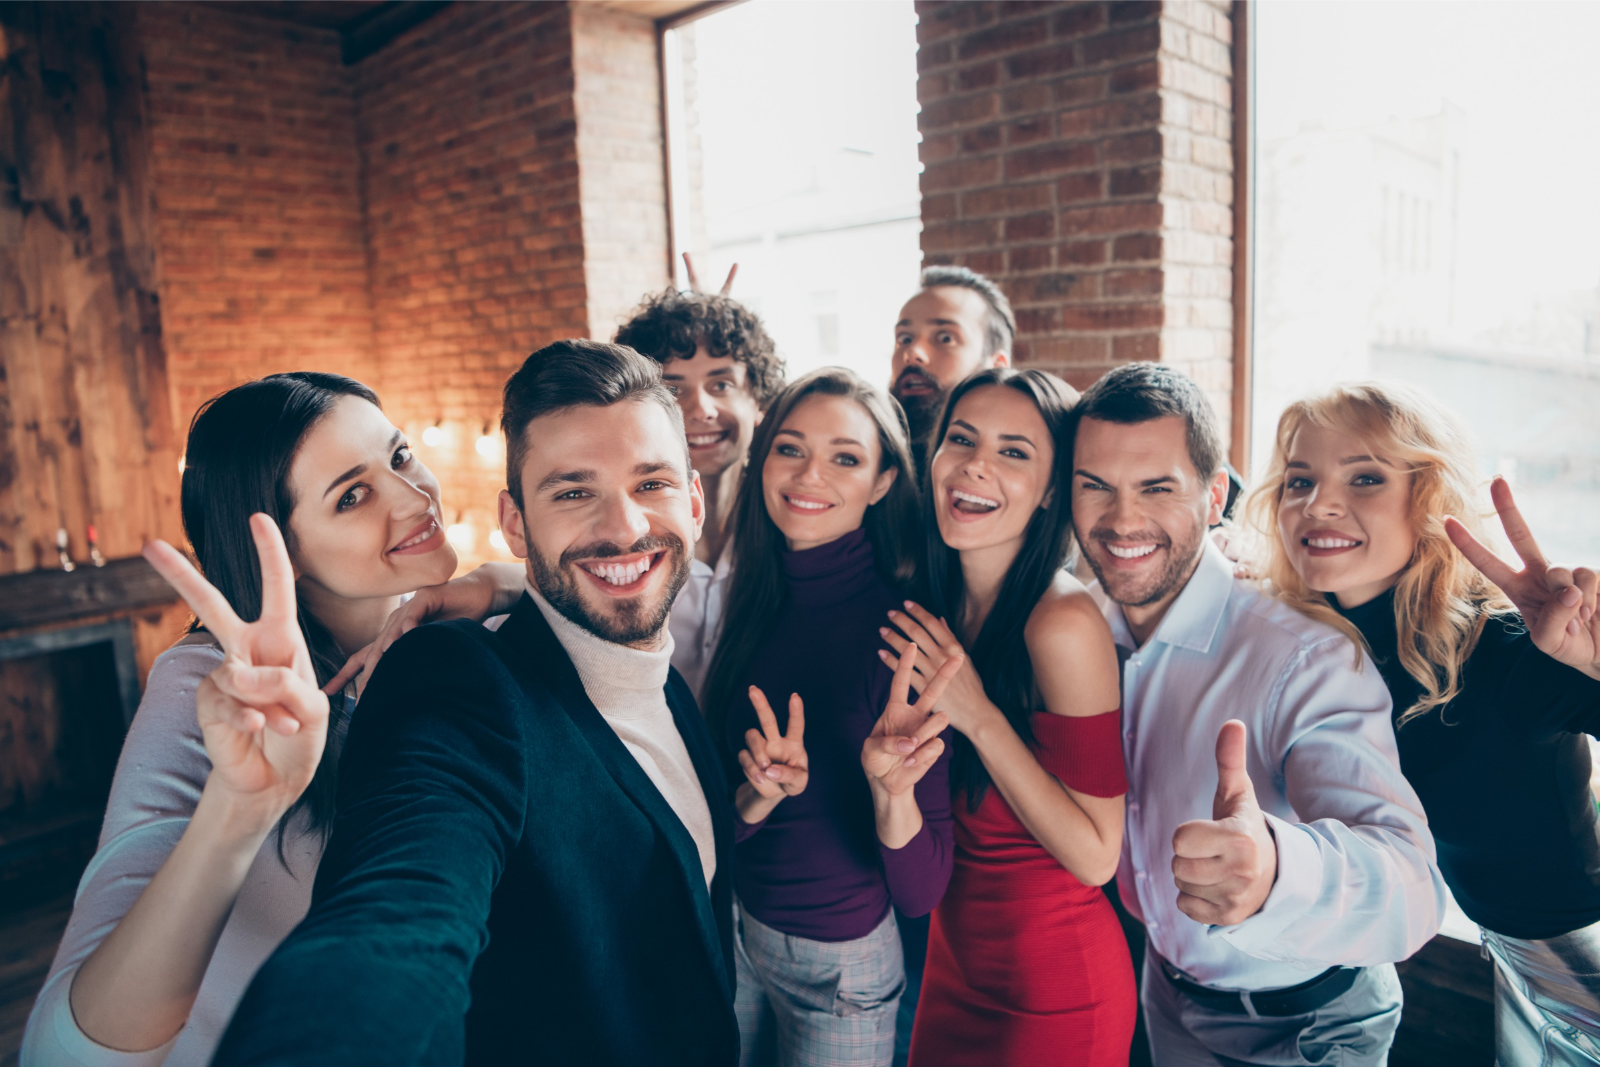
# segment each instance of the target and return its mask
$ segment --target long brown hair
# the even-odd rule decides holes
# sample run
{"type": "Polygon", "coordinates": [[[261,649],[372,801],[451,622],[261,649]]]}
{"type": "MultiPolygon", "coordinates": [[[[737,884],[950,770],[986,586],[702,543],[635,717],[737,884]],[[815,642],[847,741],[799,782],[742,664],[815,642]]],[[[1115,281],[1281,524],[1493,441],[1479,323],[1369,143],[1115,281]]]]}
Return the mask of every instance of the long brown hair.
{"type": "Polygon", "coordinates": [[[860,405],[875,422],[880,450],[879,473],[893,468],[898,472],[884,497],[867,508],[862,524],[873,549],[875,565],[886,583],[909,594],[917,571],[916,536],[918,496],[905,416],[896,401],[846,368],[830,367],[813,372],[786,386],[770,403],[754,436],[733,509],[732,576],[722,628],[706,681],[704,712],[720,745],[722,724],[772,621],[788,596],[781,560],[787,541],[767,512],[761,476],[778,431],[801,402],[814,395],[847,397],[860,405]]]}
{"type": "Polygon", "coordinates": [[[1269,467],[1247,501],[1246,517],[1265,546],[1263,574],[1274,593],[1303,612],[1350,635],[1359,650],[1367,647],[1358,630],[1332,607],[1325,594],[1310,589],[1291,565],[1277,526],[1289,449],[1297,432],[1308,423],[1360,439],[1369,451],[1411,474],[1411,517],[1418,544],[1393,589],[1400,662],[1423,689],[1420,698],[1399,718],[1397,726],[1451,701],[1460,693],[1462,668],[1474,649],[1488,614],[1514,611],[1502,592],[1461,555],[1445,533],[1444,518],[1453,515],[1481,540],[1486,540],[1484,493],[1467,433],[1453,414],[1415,389],[1389,381],[1343,384],[1290,405],[1280,417],[1269,467]]]}

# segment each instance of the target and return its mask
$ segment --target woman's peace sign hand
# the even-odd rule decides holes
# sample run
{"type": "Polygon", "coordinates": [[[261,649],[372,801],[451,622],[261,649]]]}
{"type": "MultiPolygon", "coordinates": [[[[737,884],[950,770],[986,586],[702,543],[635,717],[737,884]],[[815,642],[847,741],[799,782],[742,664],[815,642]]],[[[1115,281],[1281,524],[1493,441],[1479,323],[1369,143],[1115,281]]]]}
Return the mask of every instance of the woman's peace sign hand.
{"type": "Polygon", "coordinates": [[[930,769],[943,751],[944,741],[938,736],[949,724],[948,716],[941,712],[932,712],[949,681],[964,666],[965,658],[959,652],[945,660],[927,682],[915,704],[910,701],[911,680],[918,656],[917,648],[913,645],[899,656],[885,709],[862,748],[862,764],[870,782],[894,797],[909,791],[930,769]]]}
{"type": "Polygon", "coordinates": [[[198,718],[212,770],[205,788],[225,790],[237,810],[262,832],[268,830],[298,798],[312,779],[324,749],[329,713],[328,697],[318,688],[307,648],[297,620],[293,571],[281,533],[270,517],[257,513],[249,520],[261,567],[262,611],[256,622],[242,622],[226,599],[174,547],[158,539],[147,544],[143,555],[180,594],[224,650],[225,662],[200,683],[197,693],[198,718]]]}
{"type": "Polygon", "coordinates": [[[748,694],[757,714],[760,728],[746,730],[746,748],[738,753],[738,759],[749,783],[760,796],[773,802],[805,791],[809,776],[808,758],[804,745],[804,703],[797,692],[790,695],[787,733],[780,733],[775,716],[762,690],[751,685],[748,694]]]}
{"type": "Polygon", "coordinates": [[[1508,482],[1497,476],[1491,486],[1491,495],[1508,538],[1524,569],[1515,570],[1476,539],[1456,518],[1445,519],[1446,533],[1468,561],[1505,593],[1521,614],[1535,646],[1553,658],[1600,680],[1600,614],[1596,610],[1598,576],[1592,568],[1553,567],[1547,562],[1516,505],[1508,482]]]}

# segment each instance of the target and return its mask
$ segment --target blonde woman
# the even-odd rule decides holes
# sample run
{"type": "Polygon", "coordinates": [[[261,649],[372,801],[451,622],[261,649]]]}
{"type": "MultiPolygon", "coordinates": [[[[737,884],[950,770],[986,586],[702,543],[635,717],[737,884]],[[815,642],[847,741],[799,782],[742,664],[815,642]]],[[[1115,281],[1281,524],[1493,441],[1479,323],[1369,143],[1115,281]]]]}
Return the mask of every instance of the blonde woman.
{"type": "Polygon", "coordinates": [[[1524,565],[1516,570],[1485,548],[1476,502],[1478,482],[1468,438],[1452,414],[1414,390],[1387,382],[1346,385],[1291,405],[1281,417],[1269,469],[1249,502],[1249,517],[1268,543],[1264,575],[1278,594],[1310,615],[1360,637],[1390,689],[1402,768],[1423,802],[1438,848],[1439,867],[1461,907],[1479,925],[1496,965],[1497,1055],[1500,1065],[1600,1063],[1600,837],[1585,734],[1600,735],[1600,620],[1596,614],[1596,572],[1547,564],[1503,480],[1495,479],[1491,493],[1506,535],[1524,565]]]}

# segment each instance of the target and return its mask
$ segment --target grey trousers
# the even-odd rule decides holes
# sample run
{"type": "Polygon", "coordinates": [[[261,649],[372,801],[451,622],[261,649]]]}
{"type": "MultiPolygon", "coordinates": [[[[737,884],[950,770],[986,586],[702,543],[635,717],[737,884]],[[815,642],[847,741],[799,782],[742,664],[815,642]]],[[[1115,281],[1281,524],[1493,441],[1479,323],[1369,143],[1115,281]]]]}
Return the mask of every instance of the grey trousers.
{"type": "Polygon", "coordinates": [[[905,981],[902,948],[892,908],[872,933],[848,942],[824,942],[786,935],[759,922],[738,905],[736,912],[735,950],[737,973],[736,1011],[741,1037],[741,1067],[890,1067],[894,1053],[895,1020],[905,981]]]}
{"type": "Polygon", "coordinates": [[[1600,923],[1548,940],[1522,940],[1482,930],[1485,950],[1495,964],[1496,1060],[1498,1067],[1573,1067],[1600,1064],[1600,923]]]}
{"type": "Polygon", "coordinates": [[[1141,993],[1154,1067],[1279,1067],[1313,1065],[1348,1067],[1384,1067],[1400,1018],[1403,994],[1393,965],[1364,968],[1351,989],[1312,1013],[1283,1017],[1235,1015],[1200,1005],[1177,989],[1166,976],[1161,961],[1147,945],[1141,993]]]}

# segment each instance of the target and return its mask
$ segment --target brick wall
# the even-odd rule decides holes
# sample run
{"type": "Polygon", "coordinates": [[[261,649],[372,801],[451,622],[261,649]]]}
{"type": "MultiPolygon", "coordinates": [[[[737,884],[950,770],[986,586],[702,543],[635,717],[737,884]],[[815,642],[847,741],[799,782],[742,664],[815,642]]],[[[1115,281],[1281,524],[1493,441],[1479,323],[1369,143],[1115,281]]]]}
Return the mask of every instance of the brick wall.
{"type": "Polygon", "coordinates": [[[1081,388],[1117,363],[1145,358],[1172,362],[1198,378],[1216,404],[1227,435],[1231,387],[1231,54],[1227,3],[1198,0],[1150,2],[997,3],[919,0],[919,85],[925,261],[963,264],[995,277],[1009,295],[1019,319],[1018,359],[1057,370],[1081,388]]]}
{"type": "Polygon", "coordinates": [[[442,480],[447,519],[470,525],[473,542],[462,551],[464,565],[495,556],[486,542],[504,472],[496,425],[503,383],[530,352],[556,338],[587,335],[589,328],[573,90],[572,27],[566,4],[455,4],[358,65],[359,149],[364,159],[376,348],[382,361],[384,396],[392,418],[420,442],[423,427],[444,419],[445,442],[418,452],[442,480]],[[487,422],[497,445],[487,457],[473,447],[487,422]]]}
{"type": "Polygon", "coordinates": [[[340,63],[337,35],[191,4],[139,4],[137,24],[144,58],[164,331],[178,428],[184,432],[198,403],[239,381],[273,371],[312,368],[340,372],[371,382],[377,378],[368,290],[352,73],[340,63]]]}
{"type": "Polygon", "coordinates": [[[607,341],[644,293],[662,290],[669,282],[664,148],[655,26],[650,19],[582,3],[572,9],[572,39],[584,257],[590,336],[607,341]]]}

